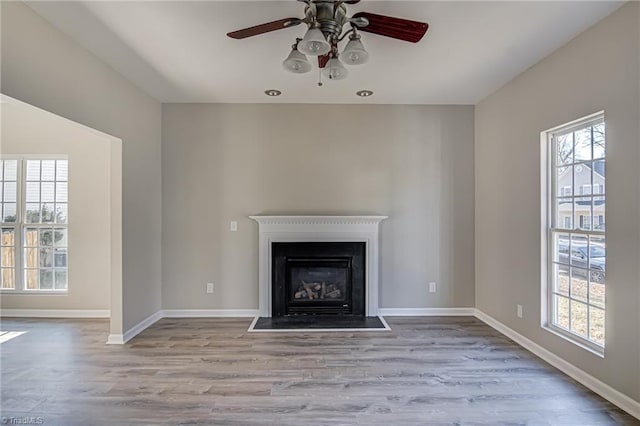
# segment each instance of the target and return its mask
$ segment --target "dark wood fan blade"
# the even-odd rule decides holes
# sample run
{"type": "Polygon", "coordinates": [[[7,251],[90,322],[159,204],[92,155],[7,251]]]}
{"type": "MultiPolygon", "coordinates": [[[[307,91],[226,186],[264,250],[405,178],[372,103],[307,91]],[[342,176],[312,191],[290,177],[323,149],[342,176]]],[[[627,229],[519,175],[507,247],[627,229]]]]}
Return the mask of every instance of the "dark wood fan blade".
{"type": "Polygon", "coordinates": [[[318,56],[318,65],[320,69],[324,68],[328,62],[330,58],[330,54],[326,54],[324,55],[318,56]]]}
{"type": "Polygon", "coordinates": [[[360,27],[359,30],[410,42],[416,43],[422,39],[428,28],[428,24],[426,23],[381,15],[374,14],[366,12],[360,12],[353,15],[353,18],[366,18],[369,22],[368,26],[360,27]]]}
{"type": "Polygon", "coordinates": [[[356,4],[360,2],[362,0],[345,0],[344,3],[352,5],[352,4],[356,4]]]}
{"type": "Polygon", "coordinates": [[[269,32],[294,26],[299,25],[303,21],[298,18],[286,18],[283,19],[267,23],[251,27],[228,33],[227,35],[231,38],[238,39],[242,39],[253,36],[263,34],[269,32]]]}

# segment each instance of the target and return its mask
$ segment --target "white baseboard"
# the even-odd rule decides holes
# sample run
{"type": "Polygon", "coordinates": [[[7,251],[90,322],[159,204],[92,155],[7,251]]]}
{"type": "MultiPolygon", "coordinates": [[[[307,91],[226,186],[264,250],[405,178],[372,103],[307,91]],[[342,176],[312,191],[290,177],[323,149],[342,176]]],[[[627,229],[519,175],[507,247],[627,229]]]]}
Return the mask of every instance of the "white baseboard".
{"type": "Polygon", "coordinates": [[[128,330],[123,334],[123,343],[127,342],[140,333],[162,318],[162,311],[160,310],[153,314],[143,320],[128,330]]]}
{"type": "Polygon", "coordinates": [[[128,330],[123,334],[109,334],[106,344],[123,344],[130,340],[137,335],[162,318],[162,311],[160,310],[151,315],[140,322],[128,330]]]}
{"type": "Polygon", "coordinates": [[[508,337],[526,349],[560,370],[591,390],[627,412],[640,420],[640,402],[636,401],[575,366],[569,362],[551,352],[505,325],[492,317],[475,308],[475,317],[476,317],[502,334],[508,337]]]}
{"type": "Polygon", "coordinates": [[[110,310],[86,310],[64,309],[0,309],[0,317],[21,317],[44,318],[110,318],[110,310]]]}
{"type": "Polygon", "coordinates": [[[106,344],[123,344],[125,343],[123,334],[110,334],[108,337],[106,344]]]}
{"type": "Polygon", "coordinates": [[[382,316],[473,316],[475,312],[475,308],[378,308],[378,314],[382,316]]]}
{"type": "Polygon", "coordinates": [[[258,309],[169,309],[161,311],[163,318],[195,318],[199,317],[203,318],[216,317],[254,317],[258,316],[258,309]]]}

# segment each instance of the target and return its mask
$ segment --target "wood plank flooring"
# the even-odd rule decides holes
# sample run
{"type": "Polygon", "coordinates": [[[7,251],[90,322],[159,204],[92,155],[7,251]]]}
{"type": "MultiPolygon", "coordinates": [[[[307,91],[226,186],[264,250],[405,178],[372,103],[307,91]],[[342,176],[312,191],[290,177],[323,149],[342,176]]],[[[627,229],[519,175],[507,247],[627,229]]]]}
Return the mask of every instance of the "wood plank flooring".
{"type": "Polygon", "coordinates": [[[41,418],[44,425],[444,425],[586,425],[636,424],[640,422],[580,385],[473,317],[439,317],[399,318],[387,317],[391,332],[247,333],[250,319],[163,319],[124,346],[106,346],[107,320],[2,319],[1,330],[28,332],[1,345],[1,415],[5,418],[41,418]]]}

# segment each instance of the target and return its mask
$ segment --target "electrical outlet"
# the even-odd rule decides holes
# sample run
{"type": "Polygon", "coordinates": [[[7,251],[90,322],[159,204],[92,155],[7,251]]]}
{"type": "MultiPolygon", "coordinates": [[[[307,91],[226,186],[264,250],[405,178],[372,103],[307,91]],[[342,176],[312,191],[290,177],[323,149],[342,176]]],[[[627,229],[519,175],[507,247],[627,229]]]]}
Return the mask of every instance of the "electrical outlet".
{"type": "Polygon", "coordinates": [[[238,230],[238,222],[236,221],[231,221],[230,224],[230,231],[234,231],[234,232],[238,230]]]}
{"type": "Polygon", "coordinates": [[[436,282],[429,282],[429,292],[432,293],[436,293],[437,289],[436,282]]]}
{"type": "Polygon", "coordinates": [[[523,306],[519,304],[517,304],[517,314],[518,318],[523,318],[523,306]]]}
{"type": "Polygon", "coordinates": [[[214,291],[214,283],[207,283],[206,290],[207,293],[213,293],[214,291]]]}

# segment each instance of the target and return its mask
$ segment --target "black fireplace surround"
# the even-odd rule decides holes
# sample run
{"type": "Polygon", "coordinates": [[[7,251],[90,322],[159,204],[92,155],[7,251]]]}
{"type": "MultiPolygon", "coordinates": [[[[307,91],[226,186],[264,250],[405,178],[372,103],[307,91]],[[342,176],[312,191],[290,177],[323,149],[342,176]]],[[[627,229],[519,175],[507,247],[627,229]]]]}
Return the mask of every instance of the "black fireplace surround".
{"type": "Polygon", "coordinates": [[[366,247],[364,242],[272,242],[272,317],[279,317],[303,315],[320,315],[365,316],[365,253],[366,247]]]}

